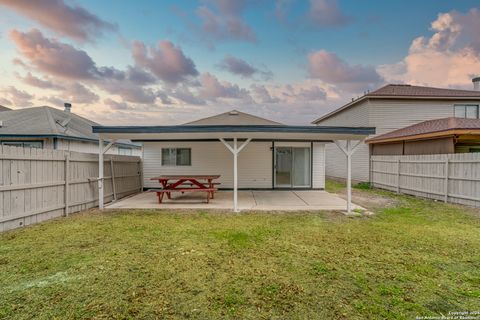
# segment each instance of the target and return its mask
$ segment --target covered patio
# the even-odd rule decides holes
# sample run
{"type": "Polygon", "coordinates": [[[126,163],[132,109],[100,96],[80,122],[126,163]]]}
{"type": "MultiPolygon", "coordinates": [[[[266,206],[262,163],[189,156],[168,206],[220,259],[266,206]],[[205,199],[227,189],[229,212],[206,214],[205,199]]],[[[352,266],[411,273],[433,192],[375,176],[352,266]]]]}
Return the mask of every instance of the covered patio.
{"type": "MultiPolygon", "coordinates": [[[[308,211],[331,210],[345,210],[347,202],[338,196],[321,190],[240,190],[238,193],[238,210],[245,210],[272,211],[308,211]]],[[[153,192],[146,192],[122,199],[106,206],[107,208],[116,209],[154,209],[158,208],[167,209],[209,209],[230,210],[233,206],[233,191],[218,191],[215,195],[215,199],[208,203],[204,203],[204,196],[196,193],[175,194],[171,200],[167,199],[159,206],[157,198],[153,192]]],[[[352,209],[364,209],[359,206],[352,204],[352,209]]]]}
{"type": "MultiPolygon", "coordinates": [[[[185,162],[178,162],[172,166],[169,162],[164,164],[164,158],[149,158],[149,174],[161,175],[174,168],[174,174],[180,175],[191,174],[217,174],[227,162],[231,169],[222,171],[222,176],[231,175],[231,184],[221,184],[219,189],[226,188],[233,191],[218,192],[210,204],[200,202],[196,199],[199,195],[187,193],[178,194],[167,202],[160,204],[156,202],[154,194],[142,194],[109,206],[118,208],[119,206],[140,208],[144,206],[156,208],[183,207],[233,209],[234,213],[245,209],[290,210],[344,210],[350,213],[354,207],[351,202],[351,156],[367,136],[375,133],[375,128],[362,127],[293,126],[277,124],[253,124],[252,118],[242,121],[213,124],[190,124],[170,126],[94,126],[92,130],[100,136],[99,164],[99,208],[104,209],[103,196],[103,155],[117,139],[127,139],[144,143],[144,156],[146,151],[145,144],[149,145],[149,151],[162,156],[166,150],[180,146],[189,152],[185,162]],[[347,165],[347,201],[324,192],[324,150],[322,146],[326,143],[334,143],[344,152],[347,165]],[[300,145],[309,147],[301,149],[311,151],[303,154],[303,164],[297,169],[308,174],[305,179],[306,185],[301,188],[290,187],[283,191],[278,184],[279,174],[274,179],[269,179],[280,165],[274,151],[283,149],[285,144],[292,146],[300,145]],[[243,189],[252,189],[252,191],[239,191],[239,182],[246,176],[259,183],[261,191],[256,191],[258,185],[243,185],[243,189]],[[230,156],[218,151],[218,146],[222,146],[230,156]],[[105,148],[102,144],[105,139],[112,141],[105,148]],[[262,147],[263,152],[251,150],[259,150],[258,146],[262,147]],[[152,162],[160,164],[156,167],[152,166],[152,162]],[[262,168],[257,167],[259,163],[263,164],[262,168]],[[190,200],[196,203],[189,205],[190,200]],[[313,152],[318,144],[317,152],[313,152]],[[258,179],[263,179],[261,185],[258,179]],[[266,152],[267,148],[273,151],[266,152]]],[[[238,117],[238,111],[228,113],[227,117],[234,119],[238,117]]]]}

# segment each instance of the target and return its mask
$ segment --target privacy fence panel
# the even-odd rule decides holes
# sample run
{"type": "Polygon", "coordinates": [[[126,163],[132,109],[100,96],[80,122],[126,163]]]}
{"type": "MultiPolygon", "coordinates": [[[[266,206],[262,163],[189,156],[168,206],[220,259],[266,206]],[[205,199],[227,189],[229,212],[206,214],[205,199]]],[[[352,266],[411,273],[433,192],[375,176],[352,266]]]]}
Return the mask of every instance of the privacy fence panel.
{"type": "MultiPolygon", "coordinates": [[[[0,146],[0,231],[3,231],[84,210],[98,205],[98,155],[55,150],[0,146]]],[[[105,155],[104,172],[104,195],[105,203],[139,192],[142,188],[141,167],[141,159],[135,156],[105,155]]]]}
{"type": "Polygon", "coordinates": [[[462,153],[456,154],[418,155],[396,156],[371,156],[371,181],[375,187],[381,188],[401,193],[448,202],[480,207],[480,153],[462,153]]]}

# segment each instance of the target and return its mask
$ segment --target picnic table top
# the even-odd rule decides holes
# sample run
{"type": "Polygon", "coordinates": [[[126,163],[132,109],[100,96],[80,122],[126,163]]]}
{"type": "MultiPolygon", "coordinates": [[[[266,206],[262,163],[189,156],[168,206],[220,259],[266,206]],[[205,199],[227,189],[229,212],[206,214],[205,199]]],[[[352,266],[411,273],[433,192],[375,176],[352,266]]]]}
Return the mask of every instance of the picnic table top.
{"type": "Polygon", "coordinates": [[[173,180],[190,179],[201,180],[216,179],[220,178],[220,175],[159,175],[161,176],[154,177],[149,180],[173,180]]]}

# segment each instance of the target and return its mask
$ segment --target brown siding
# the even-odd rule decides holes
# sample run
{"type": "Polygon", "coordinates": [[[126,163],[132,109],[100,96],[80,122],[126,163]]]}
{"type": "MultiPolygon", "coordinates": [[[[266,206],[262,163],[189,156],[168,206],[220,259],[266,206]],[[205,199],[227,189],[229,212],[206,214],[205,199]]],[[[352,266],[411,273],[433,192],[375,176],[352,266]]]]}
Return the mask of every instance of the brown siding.
{"type": "Polygon", "coordinates": [[[400,143],[377,144],[372,145],[372,155],[403,155],[403,142],[398,142],[400,143]]]}
{"type": "Polygon", "coordinates": [[[416,141],[406,141],[404,148],[404,155],[413,155],[436,154],[448,154],[455,153],[453,138],[449,137],[450,138],[436,139],[416,141]]]}

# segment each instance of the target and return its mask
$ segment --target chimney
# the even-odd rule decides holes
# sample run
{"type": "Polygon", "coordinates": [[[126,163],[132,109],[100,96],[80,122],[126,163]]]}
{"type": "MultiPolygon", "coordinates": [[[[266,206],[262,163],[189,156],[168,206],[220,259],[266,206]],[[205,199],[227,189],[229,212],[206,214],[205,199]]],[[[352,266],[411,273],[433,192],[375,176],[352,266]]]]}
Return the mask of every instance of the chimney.
{"type": "Polygon", "coordinates": [[[64,111],[70,113],[71,111],[71,107],[72,107],[71,103],[64,103],[64,111]]]}
{"type": "Polygon", "coordinates": [[[473,87],[475,91],[480,91],[480,77],[476,77],[472,79],[473,87]]]}

